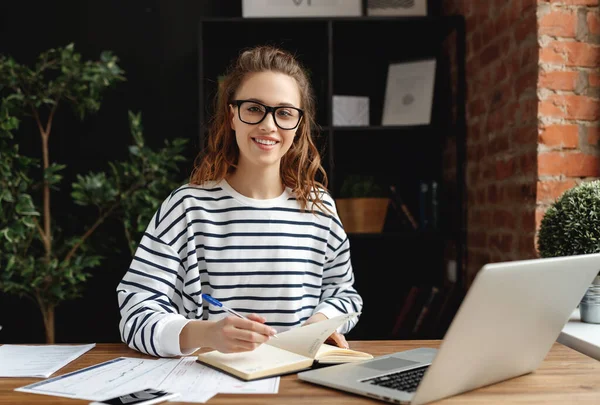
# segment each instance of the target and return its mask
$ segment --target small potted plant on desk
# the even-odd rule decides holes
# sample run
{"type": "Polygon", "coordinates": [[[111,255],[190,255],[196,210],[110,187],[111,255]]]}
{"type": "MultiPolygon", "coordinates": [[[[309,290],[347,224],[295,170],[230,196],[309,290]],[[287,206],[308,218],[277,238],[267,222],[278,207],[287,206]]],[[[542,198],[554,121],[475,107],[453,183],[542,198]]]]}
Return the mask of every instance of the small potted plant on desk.
{"type": "MultiPolygon", "coordinates": [[[[566,191],[549,207],[542,220],[540,225],[538,241],[538,250],[541,257],[552,257],[596,253],[600,252],[600,179],[589,182],[582,183],[566,191]]],[[[600,323],[600,273],[594,280],[579,304],[582,322],[600,323]]]]}
{"type": "Polygon", "coordinates": [[[376,181],[374,176],[353,174],[346,177],[342,185],[339,198],[335,200],[339,216],[347,233],[378,233],[382,232],[384,225],[388,207],[390,200],[383,188],[376,181]]]}

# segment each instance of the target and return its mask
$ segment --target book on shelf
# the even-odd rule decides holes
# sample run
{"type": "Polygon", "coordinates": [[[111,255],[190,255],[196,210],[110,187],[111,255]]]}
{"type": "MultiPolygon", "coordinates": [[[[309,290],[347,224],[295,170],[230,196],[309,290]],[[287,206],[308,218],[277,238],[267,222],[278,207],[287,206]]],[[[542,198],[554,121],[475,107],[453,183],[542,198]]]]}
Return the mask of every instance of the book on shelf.
{"type": "Polygon", "coordinates": [[[404,228],[408,229],[417,230],[419,225],[414,216],[408,208],[397,189],[395,185],[390,185],[389,187],[392,206],[396,214],[404,228]]]}
{"type": "Polygon", "coordinates": [[[401,329],[402,329],[408,314],[415,302],[421,288],[417,286],[412,286],[406,295],[397,315],[391,332],[392,338],[396,338],[399,334],[401,329]]]}
{"type": "Polygon", "coordinates": [[[410,338],[415,324],[431,292],[431,286],[413,286],[409,292],[397,317],[392,334],[392,338],[399,339],[406,339],[410,338]]]}
{"type": "Polygon", "coordinates": [[[418,201],[419,218],[418,222],[419,228],[423,230],[430,229],[437,229],[440,227],[439,220],[439,194],[440,196],[439,184],[437,180],[419,180],[419,192],[418,201]]]}
{"type": "Polygon", "coordinates": [[[203,363],[246,381],[292,373],[326,364],[336,364],[361,361],[373,358],[371,354],[354,350],[340,348],[324,343],[330,335],[346,322],[359,315],[359,313],[350,313],[305,326],[295,328],[278,334],[277,338],[273,338],[252,351],[236,353],[222,353],[216,350],[199,354],[197,358],[198,362],[203,363]]]}
{"type": "Polygon", "coordinates": [[[413,327],[412,332],[412,338],[416,338],[424,335],[428,321],[430,321],[434,308],[439,300],[441,295],[441,291],[439,287],[435,286],[432,286],[428,297],[426,301],[421,309],[413,327]]]}
{"type": "Polygon", "coordinates": [[[434,322],[435,332],[440,338],[442,338],[452,321],[461,304],[464,297],[464,293],[457,283],[452,283],[447,289],[434,322]]]}

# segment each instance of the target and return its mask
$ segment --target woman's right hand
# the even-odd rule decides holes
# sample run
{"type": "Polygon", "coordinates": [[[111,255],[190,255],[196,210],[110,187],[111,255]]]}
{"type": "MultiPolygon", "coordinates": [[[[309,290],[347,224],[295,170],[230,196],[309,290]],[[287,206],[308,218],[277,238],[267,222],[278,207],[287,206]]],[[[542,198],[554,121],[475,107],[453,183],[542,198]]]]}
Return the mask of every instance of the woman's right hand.
{"type": "Polygon", "coordinates": [[[251,320],[241,318],[234,316],[228,316],[210,325],[207,331],[209,336],[207,337],[211,347],[223,353],[231,353],[248,351],[252,351],[270,339],[270,337],[276,334],[276,330],[264,324],[266,319],[256,314],[252,314],[247,317],[251,320]]]}

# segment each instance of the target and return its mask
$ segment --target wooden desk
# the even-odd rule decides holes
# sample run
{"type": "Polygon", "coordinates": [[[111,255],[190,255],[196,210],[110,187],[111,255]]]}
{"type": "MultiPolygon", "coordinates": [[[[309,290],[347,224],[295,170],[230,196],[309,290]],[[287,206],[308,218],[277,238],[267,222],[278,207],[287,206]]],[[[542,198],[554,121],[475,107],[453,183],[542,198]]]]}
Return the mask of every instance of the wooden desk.
{"type": "MultiPolygon", "coordinates": [[[[559,343],[555,343],[552,349],[536,372],[436,402],[436,404],[540,404],[600,404],[600,362],[584,355],[559,343]]],[[[226,404],[324,404],[383,404],[383,402],[318,386],[298,380],[295,374],[281,378],[279,394],[256,394],[248,395],[218,394],[207,402],[209,405],[226,404]]],[[[87,404],[89,401],[42,395],[17,392],[13,389],[39,381],[33,378],[0,378],[0,404],[47,404],[66,405],[87,404]]],[[[146,357],[128,348],[123,344],[97,344],[99,345],[56,373],[52,377],[105,361],[119,356],[134,357],[146,357]]],[[[400,341],[350,341],[351,348],[371,353],[375,356],[420,347],[438,347],[441,341],[400,341]]]]}

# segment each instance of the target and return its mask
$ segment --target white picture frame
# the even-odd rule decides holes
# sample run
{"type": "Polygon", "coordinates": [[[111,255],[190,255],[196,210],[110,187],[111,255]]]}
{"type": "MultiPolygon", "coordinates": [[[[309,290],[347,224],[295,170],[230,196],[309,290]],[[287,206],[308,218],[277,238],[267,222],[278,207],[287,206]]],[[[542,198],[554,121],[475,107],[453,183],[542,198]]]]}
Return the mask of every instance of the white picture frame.
{"type": "Polygon", "coordinates": [[[388,70],[382,121],[382,126],[397,125],[428,125],[431,121],[432,104],[435,82],[436,59],[426,59],[416,61],[390,64],[388,70]]]}
{"type": "Polygon", "coordinates": [[[364,96],[333,95],[333,127],[352,126],[369,126],[369,98],[364,96]]]}
{"type": "Polygon", "coordinates": [[[242,17],[247,18],[274,17],[306,17],[329,16],[362,16],[362,0],[242,0],[242,17]]]}
{"type": "Polygon", "coordinates": [[[427,0],[367,0],[367,5],[366,12],[368,16],[427,16],[427,0]]]}

